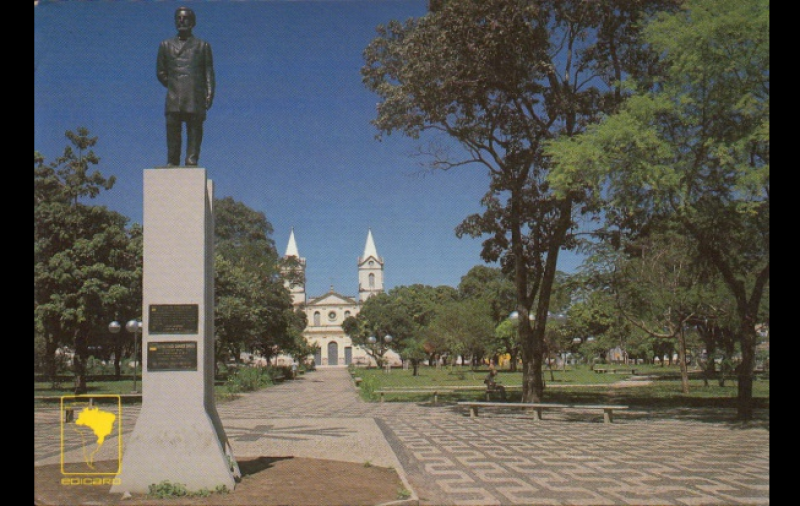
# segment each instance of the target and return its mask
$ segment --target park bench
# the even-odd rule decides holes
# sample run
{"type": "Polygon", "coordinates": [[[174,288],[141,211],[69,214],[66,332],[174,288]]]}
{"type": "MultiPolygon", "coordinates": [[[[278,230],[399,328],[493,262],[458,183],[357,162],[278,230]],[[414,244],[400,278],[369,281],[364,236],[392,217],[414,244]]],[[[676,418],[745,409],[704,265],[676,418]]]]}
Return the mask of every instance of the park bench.
{"type": "Polygon", "coordinates": [[[396,388],[392,389],[380,389],[373,392],[379,394],[379,400],[381,403],[384,402],[384,397],[386,394],[409,393],[430,393],[434,395],[432,401],[435,405],[438,401],[438,396],[439,392],[443,391],[450,391],[450,389],[445,389],[407,388],[396,388]]]}
{"type": "Polygon", "coordinates": [[[357,376],[353,378],[355,386],[358,387],[360,386],[360,383],[364,380],[360,377],[357,377],[357,376]]]}
{"type": "Polygon", "coordinates": [[[619,371],[624,372],[630,371],[632,375],[636,374],[636,368],[622,368],[616,367],[618,368],[594,368],[594,372],[598,374],[608,373],[615,374],[619,371]]]}
{"type": "MultiPolygon", "coordinates": [[[[487,386],[460,386],[458,387],[453,387],[452,391],[456,392],[461,391],[483,391],[486,397],[486,401],[491,401],[491,395],[499,391],[498,389],[487,386]]],[[[512,390],[521,389],[523,385],[504,385],[500,384],[505,388],[506,392],[512,390]]]]}
{"type": "MultiPolygon", "coordinates": [[[[501,390],[501,389],[496,386],[487,385],[485,388],[485,397],[487,402],[492,400],[491,399],[492,395],[502,391],[501,390]]],[[[505,388],[503,385],[503,390],[505,390],[505,388]]],[[[503,400],[505,400],[505,398],[503,395],[503,400]]]]}
{"type": "MultiPolygon", "coordinates": [[[[438,403],[438,395],[441,393],[455,393],[463,391],[484,391],[488,402],[490,395],[496,391],[493,389],[489,389],[485,386],[458,386],[448,387],[444,386],[442,387],[421,387],[417,388],[411,387],[406,387],[386,388],[374,391],[379,395],[380,402],[384,402],[384,394],[409,393],[429,393],[433,394],[433,404],[438,403]]],[[[515,389],[521,389],[523,385],[504,385],[506,390],[515,389]]]]}
{"type": "Polygon", "coordinates": [[[542,411],[545,409],[567,409],[590,410],[602,410],[604,417],[604,423],[612,423],[613,419],[613,411],[618,410],[624,410],[630,407],[622,405],[591,405],[569,404],[543,403],[492,402],[470,401],[463,402],[457,404],[469,407],[470,418],[474,418],[478,417],[478,409],[481,407],[494,407],[516,409],[522,409],[533,413],[534,420],[538,421],[542,419],[542,411]]]}

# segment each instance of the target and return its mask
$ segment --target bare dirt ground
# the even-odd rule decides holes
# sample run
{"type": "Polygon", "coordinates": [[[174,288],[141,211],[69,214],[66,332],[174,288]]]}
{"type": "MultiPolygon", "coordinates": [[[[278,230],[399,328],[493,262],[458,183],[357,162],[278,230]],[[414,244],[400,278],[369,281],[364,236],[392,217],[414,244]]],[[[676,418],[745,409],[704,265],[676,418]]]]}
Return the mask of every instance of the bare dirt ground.
{"type": "Polygon", "coordinates": [[[123,500],[120,494],[110,494],[110,485],[102,486],[80,485],[69,486],[61,484],[62,475],[59,464],[34,467],[35,496],[34,504],[44,506],[91,505],[101,506],[112,505],[135,506],[149,505],[168,506],[232,505],[251,506],[372,506],[404,498],[404,488],[401,480],[395,470],[361,464],[318,459],[290,457],[245,457],[237,460],[243,476],[232,492],[225,494],[214,493],[205,497],[196,496],[186,497],[154,498],[139,494],[123,500]]]}

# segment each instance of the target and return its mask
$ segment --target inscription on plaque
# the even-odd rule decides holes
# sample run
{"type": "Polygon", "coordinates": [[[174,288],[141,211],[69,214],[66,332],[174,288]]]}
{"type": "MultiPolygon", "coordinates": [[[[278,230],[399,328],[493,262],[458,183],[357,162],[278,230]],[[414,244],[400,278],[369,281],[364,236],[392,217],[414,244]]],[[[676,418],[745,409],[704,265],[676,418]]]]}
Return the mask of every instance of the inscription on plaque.
{"type": "Polygon", "coordinates": [[[147,346],[147,371],[197,371],[197,341],[174,341],[172,342],[149,342],[147,346]]]}
{"type": "Polygon", "coordinates": [[[163,304],[159,305],[149,305],[148,333],[152,334],[196,334],[198,331],[198,322],[199,308],[197,304],[163,304]]]}

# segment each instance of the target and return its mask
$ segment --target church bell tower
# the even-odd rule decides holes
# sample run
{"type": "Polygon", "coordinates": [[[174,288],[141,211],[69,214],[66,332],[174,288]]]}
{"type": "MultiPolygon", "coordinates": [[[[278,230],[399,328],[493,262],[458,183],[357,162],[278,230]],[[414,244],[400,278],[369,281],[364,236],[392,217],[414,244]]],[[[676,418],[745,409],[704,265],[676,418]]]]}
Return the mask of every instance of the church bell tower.
{"type": "Polygon", "coordinates": [[[377,252],[371,231],[369,228],[363,255],[358,260],[359,293],[357,298],[361,304],[371,296],[384,291],[384,262],[377,252]]]}
{"type": "Polygon", "coordinates": [[[292,228],[284,257],[284,261],[281,269],[284,280],[284,284],[289,290],[292,298],[292,302],[294,306],[305,304],[306,300],[306,293],[305,289],[306,279],[305,275],[306,259],[300,257],[296,243],[293,228],[292,228]]]}

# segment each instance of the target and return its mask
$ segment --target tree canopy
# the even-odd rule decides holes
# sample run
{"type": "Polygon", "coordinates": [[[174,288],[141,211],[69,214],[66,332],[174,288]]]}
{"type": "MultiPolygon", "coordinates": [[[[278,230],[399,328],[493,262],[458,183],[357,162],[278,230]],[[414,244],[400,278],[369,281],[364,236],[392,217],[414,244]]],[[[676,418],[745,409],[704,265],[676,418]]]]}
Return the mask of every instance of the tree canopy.
{"type": "Polygon", "coordinates": [[[654,55],[637,43],[641,20],[660,9],[673,6],[673,2],[484,0],[436,1],[428,15],[403,22],[393,21],[378,27],[378,35],[364,51],[363,84],[381,98],[374,123],[379,131],[388,135],[395,131],[416,139],[425,134],[442,134],[430,136],[429,167],[436,170],[472,166],[488,172],[492,181],[482,201],[485,212],[467,217],[457,228],[457,235],[485,236],[481,257],[488,262],[497,262],[514,278],[523,360],[523,400],[540,401],[543,391],[542,365],[546,322],[559,251],[577,246],[575,214],[581,212],[582,191],[553,194],[546,177],[552,165],[542,149],[548,139],[575,135],[617,108],[624,94],[618,83],[624,75],[650,75],[658,62],[654,55]],[[534,327],[527,317],[536,302],[534,327]],[[454,141],[459,149],[449,149],[454,141]]]}
{"type": "Polygon", "coordinates": [[[305,348],[301,333],[306,324],[304,312],[294,310],[290,296],[280,275],[277,252],[272,237],[273,227],[263,213],[254,210],[230,197],[214,200],[215,234],[215,327],[216,349],[218,357],[228,356],[238,360],[241,352],[256,352],[268,358],[278,351],[291,354],[305,348]]]}
{"type": "Polygon", "coordinates": [[[135,303],[141,300],[141,227],[128,227],[128,218],[103,206],[90,205],[84,202],[113,187],[114,177],[106,177],[91,168],[101,162],[92,149],[98,141],[83,126],[65,134],[69,142],[61,156],[48,164],[38,152],[34,152],[34,328],[35,342],[49,376],[54,382],[57,374],[55,358],[58,348],[64,346],[74,350],[75,394],[86,393],[86,365],[89,355],[89,342],[107,334],[107,326],[124,309],[130,311],[129,316],[139,316],[142,308],[135,303]]]}
{"type": "Polygon", "coordinates": [[[562,196],[587,189],[600,205],[611,235],[632,237],[664,227],[676,227],[696,244],[696,262],[718,272],[736,303],[743,360],[739,377],[739,417],[751,418],[752,378],[759,308],[769,280],[769,1],[742,2],[735,0],[686,0],[676,12],[659,16],[643,30],[647,43],[662,56],[663,71],[645,82],[632,78],[629,86],[638,92],[616,112],[578,137],[554,140],[547,150],[555,165],[550,179],[562,196]]]}

